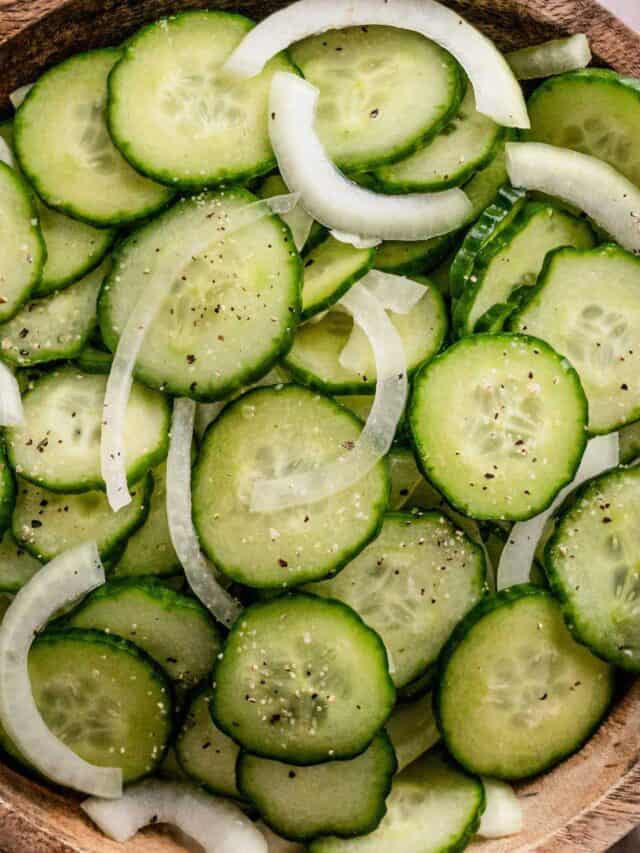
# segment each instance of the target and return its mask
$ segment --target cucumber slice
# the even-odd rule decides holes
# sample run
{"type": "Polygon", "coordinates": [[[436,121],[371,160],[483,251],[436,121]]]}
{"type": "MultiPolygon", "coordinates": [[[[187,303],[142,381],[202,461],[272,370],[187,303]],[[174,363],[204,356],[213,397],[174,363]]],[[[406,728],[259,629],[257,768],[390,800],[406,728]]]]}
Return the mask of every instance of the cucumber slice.
{"type": "Polygon", "coordinates": [[[241,795],[236,786],[236,766],[239,750],[237,744],[214,725],[210,712],[210,705],[213,693],[212,688],[204,687],[194,695],[176,740],[176,754],[181,768],[191,779],[212,793],[239,799],[241,795]]]}
{"type": "Polygon", "coordinates": [[[482,550],[440,514],[434,513],[417,516],[399,513],[387,515],[379,537],[335,578],[306,587],[315,594],[342,601],[352,607],[370,627],[377,631],[385,644],[389,658],[391,675],[397,688],[405,687],[435,663],[444,644],[455,626],[484,595],[486,582],[486,566],[482,550]]]}
{"type": "Polygon", "coordinates": [[[395,511],[403,508],[422,481],[422,476],[418,468],[413,452],[409,448],[397,447],[391,450],[388,456],[391,479],[391,495],[389,501],[389,509],[395,511]]]}
{"type": "Polygon", "coordinates": [[[492,160],[504,133],[503,129],[489,118],[477,111],[472,85],[468,84],[459,111],[437,136],[409,157],[393,164],[376,170],[376,178],[384,192],[422,192],[439,191],[464,184],[474,173],[492,160]]]}
{"type": "Polygon", "coordinates": [[[386,729],[394,748],[398,764],[398,772],[402,771],[435,745],[440,739],[433,710],[432,693],[426,695],[410,703],[398,704],[386,725],[386,729]]]}
{"type": "Polygon", "coordinates": [[[0,592],[5,593],[15,593],[25,585],[41,567],[41,564],[16,542],[11,532],[7,530],[0,542],[0,592]]]}
{"type": "Polygon", "coordinates": [[[17,113],[14,126],[16,152],[23,171],[42,199],[51,207],[73,217],[101,227],[124,224],[149,216],[167,204],[173,194],[169,189],[147,180],[132,169],[115,148],[108,133],[104,117],[107,95],[106,84],[109,73],[122,54],[118,48],[106,48],[76,55],[47,71],[32,88],[17,113]]]}
{"type": "Polygon", "coordinates": [[[240,80],[225,72],[222,66],[253,25],[249,19],[237,14],[213,11],[194,11],[171,16],[143,28],[126,43],[122,58],[109,77],[108,123],[111,135],[119,149],[138,171],[173,187],[195,189],[225,182],[240,182],[270,172],[276,165],[268,135],[268,99],[272,77],[277,71],[295,71],[285,53],[271,60],[263,72],[248,80],[240,80]]]}
{"type": "Polygon", "coordinates": [[[253,754],[302,766],[355,757],[365,750],[391,713],[395,698],[395,691],[388,673],[387,657],[380,638],[362,622],[355,612],[339,602],[298,594],[251,606],[245,610],[232,629],[214,671],[214,695],[210,706],[215,724],[253,754]]]}
{"type": "Polygon", "coordinates": [[[451,853],[465,849],[478,827],[485,805],[484,790],[480,780],[466,774],[443,756],[431,753],[416,762],[395,778],[387,806],[387,815],[375,832],[365,837],[349,840],[342,840],[332,837],[317,840],[310,845],[310,853],[451,853]]]}
{"type": "Polygon", "coordinates": [[[528,141],[543,142],[595,156],[608,163],[640,187],[640,158],[637,153],[636,141],[640,132],[640,85],[637,80],[619,75],[612,71],[598,68],[588,68],[549,79],[539,86],[530,98],[528,108],[532,126],[525,136],[528,141]]]}
{"type": "Polygon", "coordinates": [[[510,328],[540,337],[569,359],[578,372],[589,402],[589,429],[592,434],[601,434],[611,432],[640,417],[640,384],[637,379],[640,363],[636,343],[640,338],[640,260],[616,246],[610,245],[583,252],[568,248],[556,251],[548,257],[537,285],[524,306],[510,320],[510,328]]]}
{"type": "MultiPolygon", "coordinates": [[[[196,257],[179,278],[152,323],[136,361],[136,376],[146,384],[175,394],[201,400],[221,399],[264,375],[290,346],[299,311],[302,268],[289,228],[274,214],[220,240],[217,232],[212,232],[212,249],[196,257]]],[[[103,340],[112,351],[146,286],[148,271],[155,268],[158,247],[185,244],[196,221],[200,223],[207,205],[218,219],[257,200],[242,188],[184,199],[133,235],[121,246],[100,297],[99,312],[103,340]]]]}
{"type": "Polygon", "coordinates": [[[88,541],[95,541],[102,559],[108,560],[117,555],[129,536],[143,523],[147,514],[153,483],[151,477],[147,476],[132,489],[132,503],[117,513],[112,512],[103,492],[93,491],[80,494],[61,494],[50,491],[19,479],[16,504],[12,520],[13,535],[18,543],[40,561],[47,562],[67,550],[88,541]]]}
{"type": "Polygon", "coordinates": [[[392,241],[385,241],[378,247],[374,265],[376,269],[386,272],[403,275],[427,274],[439,264],[452,250],[455,245],[455,235],[449,234],[423,241],[410,242],[392,241]]]}
{"type": "MultiPolygon", "coordinates": [[[[590,249],[594,243],[593,233],[587,223],[549,205],[533,202],[528,204],[518,214],[511,224],[494,237],[478,258],[455,307],[454,323],[459,335],[472,334],[483,321],[490,310],[508,304],[519,297],[518,289],[534,285],[543,265],[547,253],[562,246],[574,246],[580,249],[590,249]]],[[[485,321],[487,329],[490,322],[485,321]]]]}
{"type": "Polygon", "coordinates": [[[181,573],[181,566],[172,544],[169,531],[166,508],[166,466],[163,464],[153,470],[153,492],[150,499],[148,515],[144,523],[129,539],[124,552],[114,571],[116,577],[125,577],[151,575],[163,577],[171,576],[181,573]]]}
{"type": "Polygon", "coordinates": [[[570,365],[542,341],[522,335],[502,334],[498,335],[477,335],[461,340],[423,369],[416,378],[409,408],[409,421],[418,460],[426,476],[456,509],[472,518],[487,520],[527,520],[547,508],[561,489],[573,480],[586,445],[587,402],[577,374],[570,365]]]}
{"type": "Polygon", "coordinates": [[[614,688],[614,670],[575,642],[564,624],[560,607],[550,594],[537,586],[521,585],[504,591],[481,603],[457,628],[443,653],[440,678],[435,697],[436,719],[447,748],[458,761],[472,772],[503,780],[518,780],[544,772],[580,748],[600,723],[612,700],[614,688]]]}
{"type": "Polygon", "coordinates": [[[109,375],[113,360],[112,354],[96,347],[92,344],[86,344],[78,354],[75,360],[80,370],[86,373],[93,373],[105,375],[109,375]]]}
{"type": "Polygon", "coordinates": [[[304,256],[304,279],[302,295],[302,308],[301,319],[304,321],[325,310],[338,301],[350,287],[370,270],[376,258],[376,249],[357,249],[353,245],[341,242],[328,235],[326,239],[304,256]]]}
{"type": "Polygon", "coordinates": [[[237,780],[239,789],[259,812],[263,820],[280,836],[295,841],[308,842],[319,836],[330,834],[345,838],[366,834],[375,831],[386,812],[385,801],[391,789],[392,780],[397,764],[393,746],[384,731],[377,735],[369,747],[359,756],[348,761],[336,761],[309,767],[298,767],[241,752],[237,766],[237,780]]]}
{"type": "Polygon", "coordinates": [[[620,463],[626,465],[631,464],[636,462],[640,456],[640,420],[623,428],[619,433],[620,449],[620,463]]]}
{"type": "Polygon", "coordinates": [[[2,359],[18,366],[28,366],[77,356],[85,346],[97,323],[97,300],[100,287],[108,268],[108,264],[103,264],[84,278],[64,290],[30,302],[23,306],[9,322],[0,325],[0,343],[2,359]]]}
{"type": "Polygon", "coordinates": [[[587,645],[596,655],[626,670],[640,673],[640,571],[638,567],[638,552],[640,532],[640,468],[616,469],[590,481],[577,491],[569,507],[558,521],[553,535],[545,550],[545,564],[552,589],[562,603],[566,622],[577,640],[587,645]]]}
{"type": "Polygon", "coordinates": [[[74,612],[67,622],[71,627],[95,629],[130,640],[141,648],[163,668],[175,684],[182,689],[192,687],[207,676],[222,645],[221,634],[206,608],[193,598],[181,595],[150,579],[119,579],[110,581],[90,595],[74,612]]]}
{"type": "MultiPolygon", "coordinates": [[[[23,398],[25,420],[22,426],[7,430],[9,460],[14,469],[23,477],[52,491],[72,493],[105,488],[100,471],[100,444],[103,402],[106,386],[106,376],[85,374],[72,367],[65,367],[51,373],[43,374],[23,398]]],[[[162,461],[167,455],[170,414],[167,398],[134,382],[129,402],[126,421],[127,471],[129,483],[136,482],[152,467],[162,461]]]]}
{"type": "Polygon", "coordinates": [[[248,505],[255,479],[268,479],[332,460],[346,443],[356,441],[363,427],[359,420],[332,400],[293,384],[255,389],[229,405],[208,430],[201,447],[193,478],[193,518],[204,551],[223,572],[240,583],[257,588],[284,588],[325,577],[346,565],[378,532],[388,500],[389,487],[388,470],[383,460],[358,484],[326,500],[308,505],[267,514],[251,513],[248,505]]]}
{"type": "Polygon", "coordinates": [[[463,93],[462,74],[457,63],[449,53],[417,33],[381,26],[367,26],[335,30],[308,38],[291,47],[290,54],[307,79],[320,90],[317,125],[320,138],[330,157],[339,168],[348,171],[361,171],[403,158],[444,127],[456,112],[463,93]]]}
{"type": "Polygon", "coordinates": [[[16,491],[14,477],[6,456],[4,443],[0,440],[0,535],[4,533],[10,526],[11,522],[11,516],[14,508],[16,497],[16,491]]]}
{"type": "MultiPolygon", "coordinates": [[[[337,306],[317,322],[298,327],[292,348],[283,361],[296,380],[332,394],[361,394],[375,391],[376,373],[373,350],[361,329],[354,328],[352,316],[337,306]],[[340,356],[348,341],[358,351],[360,367],[358,372],[340,365],[340,356]],[[353,340],[353,336],[357,336],[357,343],[353,340]]],[[[437,288],[425,284],[425,294],[408,314],[388,313],[403,342],[407,361],[407,370],[410,375],[435,355],[440,349],[447,333],[448,319],[443,300],[437,288]]]]}
{"type": "MultiPolygon", "coordinates": [[[[299,252],[305,249],[310,239],[312,228],[317,224],[299,203],[286,214],[280,214],[281,218],[290,228],[295,245],[299,252]]],[[[287,186],[281,176],[276,173],[266,178],[255,191],[260,198],[268,199],[281,195],[286,195],[289,191],[287,186]]]]}

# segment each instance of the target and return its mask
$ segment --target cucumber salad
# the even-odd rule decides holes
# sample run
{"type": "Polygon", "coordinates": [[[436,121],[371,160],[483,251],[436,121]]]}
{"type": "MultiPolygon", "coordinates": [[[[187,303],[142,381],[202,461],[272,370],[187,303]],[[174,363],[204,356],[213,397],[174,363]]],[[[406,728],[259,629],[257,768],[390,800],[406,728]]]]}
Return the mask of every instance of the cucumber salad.
{"type": "Polygon", "coordinates": [[[122,44],[73,55],[12,96],[15,114],[0,125],[0,741],[6,760],[31,777],[82,793],[85,818],[121,843],[150,823],[170,823],[212,853],[439,853],[462,850],[476,838],[516,837],[528,824],[519,786],[582,749],[640,664],[640,423],[640,81],[594,67],[585,35],[536,45],[506,55],[455,12],[434,0],[298,0],[257,24],[236,13],[192,10],[150,23],[122,44]]]}

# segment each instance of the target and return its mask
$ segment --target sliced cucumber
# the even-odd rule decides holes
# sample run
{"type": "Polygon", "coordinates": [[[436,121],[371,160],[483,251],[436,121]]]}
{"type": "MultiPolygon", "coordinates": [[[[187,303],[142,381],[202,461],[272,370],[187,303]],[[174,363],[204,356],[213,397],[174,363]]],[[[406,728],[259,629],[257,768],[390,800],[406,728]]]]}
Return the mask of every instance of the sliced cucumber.
{"type": "Polygon", "coordinates": [[[132,489],[132,502],[117,513],[111,511],[105,494],[97,490],[80,494],[62,494],[49,491],[24,480],[19,480],[16,504],[12,520],[13,534],[17,542],[39,560],[47,562],[67,550],[88,541],[95,541],[102,559],[108,560],[117,554],[130,535],[143,523],[147,515],[153,483],[151,477],[147,476],[132,489]]]}
{"type": "Polygon", "coordinates": [[[480,780],[465,773],[444,757],[430,753],[414,763],[395,778],[387,806],[387,814],[376,831],[365,837],[347,840],[330,837],[314,841],[309,849],[311,853],[451,853],[465,849],[478,827],[485,805],[484,790],[480,780]]]}
{"type": "Polygon", "coordinates": [[[635,343],[640,339],[640,259],[616,246],[609,245],[582,252],[570,248],[560,249],[548,257],[538,283],[525,305],[510,321],[510,328],[540,337],[569,359],[578,372],[589,402],[589,428],[592,433],[600,434],[613,431],[628,423],[640,418],[640,354],[635,343]]]}
{"type": "Polygon", "coordinates": [[[15,148],[22,169],[40,196],[49,206],[73,217],[101,227],[123,224],[149,216],[167,204],[172,195],[171,191],[142,177],[130,167],[113,145],[106,127],[105,110],[107,95],[106,83],[110,71],[121,55],[120,49],[107,48],[76,55],[47,71],[31,90],[19,109],[15,121],[15,148]]]}
{"type": "Polygon", "coordinates": [[[448,234],[425,241],[409,242],[391,241],[383,242],[377,250],[374,265],[376,269],[386,272],[404,275],[428,274],[455,248],[455,235],[448,234]]]}
{"type": "Polygon", "coordinates": [[[590,481],[576,493],[569,507],[558,521],[553,535],[545,550],[545,564],[552,589],[561,601],[568,626],[578,641],[584,643],[597,655],[626,670],[640,673],[640,571],[638,557],[640,542],[640,467],[614,470],[590,481]]]}
{"type": "MultiPolygon", "coordinates": [[[[33,383],[33,387],[23,398],[25,420],[22,426],[7,430],[9,461],[22,477],[53,491],[66,493],[81,492],[105,487],[100,472],[100,449],[102,409],[106,385],[106,376],[85,374],[72,367],[65,367],[42,376],[33,383]]],[[[141,478],[149,469],[163,460],[167,452],[170,414],[168,400],[161,394],[134,383],[129,402],[125,429],[128,479],[131,484],[141,478]]]]}
{"type": "Polygon", "coordinates": [[[440,738],[435,719],[431,692],[426,695],[412,702],[398,704],[386,725],[386,729],[394,748],[398,764],[398,772],[402,771],[435,745],[440,738]]]}
{"type": "Polygon", "coordinates": [[[237,765],[237,780],[239,789],[259,812],[266,823],[279,835],[290,840],[308,842],[319,836],[330,834],[345,838],[366,834],[375,830],[386,813],[385,801],[390,791],[393,776],[398,766],[391,742],[385,732],[380,732],[362,755],[347,761],[336,761],[309,767],[299,767],[251,755],[245,752],[241,753],[237,765]]]}
{"type": "Polygon", "coordinates": [[[81,351],[77,355],[75,360],[80,370],[86,373],[92,373],[108,375],[111,369],[113,359],[112,354],[101,349],[90,343],[85,345],[81,351]]]}
{"type": "Polygon", "coordinates": [[[544,510],[562,488],[573,480],[586,444],[587,402],[577,374],[570,365],[541,340],[521,335],[474,335],[457,343],[421,371],[416,378],[409,410],[409,421],[418,460],[426,476],[456,509],[473,518],[487,520],[526,520],[544,510]]]}
{"type": "MultiPolygon", "coordinates": [[[[287,213],[280,215],[282,219],[290,228],[296,249],[301,252],[306,248],[311,239],[311,232],[317,224],[299,203],[294,208],[287,213]]],[[[287,194],[289,190],[281,176],[277,173],[269,176],[262,181],[255,192],[260,198],[269,199],[275,196],[287,194]]],[[[324,228],[322,234],[326,234],[324,228]]]]}
{"type": "MultiPolygon", "coordinates": [[[[264,375],[290,346],[300,308],[300,289],[302,282],[302,263],[292,243],[291,232],[275,214],[220,239],[217,229],[212,230],[212,248],[194,258],[173,286],[147,333],[136,361],[136,376],[149,386],[201,400],[221,399],[264,375]]],[[[156,267],[159,247],[185,244],[195,223],[210,215],[223,222],[225,217],[256,201],[256,197],[241,188],[214,194],[204,194],[179,201],[175,206],[130,236],[118,252],[112,270],[101,293],[99,311],[103,340],[113,350],[146,285],[148,273],[156,267]]]]}
{"type": "Polygon", "coordinates": [[[435,663],[444,644],[455,626],[484,595],[486,580],[486,569],[483,551],[441,515],[434,513],[418,516],[398,513],[387,515],[379,537],[335,578],[306,588],[313,593],[342,601],[352,607],[370,627],[377,631],[385,644],[389,658],[391,674],[396,687],[401,688],[413,681],[435,663]]]}
{"type": "Polygon", "coordinates": [[[223,70],[224,63],[254,24],[242,15],[213,11],[192,11],[165,18],[143,28],[126,44],[122,58],[109,77],[108,123],[111,135],[119,149],[137,170],[170,186],[191,189],[227,182],[240,182],[271,171],[276,164],[268,133],[268,99],[272,77],[277,71],[295,71],[285,54],[274,58],[260,74],[250,79],[237,79],[223,70]]]}
{"type": "Polygon", "coordinates": [[[418,468],[414,454],[409,448],[395,447],[390,452],[388,456],[391,478],[391,494],[389,502],[389,509],[395,511],[402,509],[420,484],[423,478],[418,468]]]}
{"type": "Polygon", "coordinates": [[[0,593],[15,593],[25,585],[41,567],[40,563],[15,541],[11,531],[7,531],[0,541],[0,593]]]}
{"type": "Polygon", "coordinates": [[[370,270],[376,258],[376,249],[357,249],[353,245],[341,242],[329,235],[325,240],[304,256],[304,279],[302,295],[302,308],[301,319],[306,320],[325,310],[338,301],[350,287],[370,270]]]}
{"type": "Polygon", "coordinates": [[[4,443],[0,440],[0,535],[4,533],[10,526],[11,522],[11,516],[14,508],[16,497],[16,491],[13,473],[7,460],[4,443]]]}
{"type": "Polygon", "coordinates": [[[614,670],[573,640],[563,621],[560,607],[548,592],[536,586],[522,585],[504,591],[483,602],[458,626],[443,654],[435,707],[439,728],[448,749],[459,762],[473,772],[498,779],[518,780],[543,772],[580,748],[600,723],[612,700],[614,687],[614,670]]]}
{"type": "Polygon", "coordinates": [[[620,463],[626,465],[636,462],[640,456],[640,420],[623,428],[619,433],[620,449],[620,463]]]}
{"type": "Polygon", "coordinates": [[[396,695],[388,671],[387,657],[380,638],[349,608],[339,602],[298,594],[251,606],[245,610],[232,629],[214,672],[214,694],[211,707],[214,722],[243,747],[257,755],[299,765],[306,765],[351,758],[363,752],[390,715],[396,695]]]}
{"type": "Polygon", "coordinates": [[[258,588],[282,588],[322,578],[336,572],[358,553],[378,532],[388,500],[389,484],[387,465],[382,460],[361,482],[331,498],[305,506],[264,514],[250,512],[250,500],[253,484],[258,479],[268,479],[334,459],[346,442],[355,442],[361,431],[361,422],[352,414],[330,399],[293,384],[256,389],[230,404],[208,430],[201,447],[193,477],[193,517],[202,547],[214,563],[228,576],[245,585],[258,588]]]}
{"type": "Polygon", "coordinates": [[[308,80],[320,90],[317,121],[318,133],[330,157],[344,171],[361,171],[405,157],[447,124],[457,111],[463,92],[462,76],[458,65],[452,56],[434,43],[414,32],[378,26],[346,28],[311,37],[293,46],[290,51],[293,60],[308,80]]]}

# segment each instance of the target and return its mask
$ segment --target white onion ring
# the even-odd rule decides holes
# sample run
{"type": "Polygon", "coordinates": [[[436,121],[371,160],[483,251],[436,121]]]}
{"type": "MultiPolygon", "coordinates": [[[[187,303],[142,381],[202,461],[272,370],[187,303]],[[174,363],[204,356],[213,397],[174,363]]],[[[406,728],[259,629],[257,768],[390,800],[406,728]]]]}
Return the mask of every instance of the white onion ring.
{"type": "Polygon", "coordinates": [[[9,94],[9,99],[14,109],[17,110],[23,102],[29,92],[33,87],[33,83],[29,84],[26,84],[18,88],[9,94]]]}
{"type": "Polygon", "coordinates": [[[36,635],[57,611],[103,584],[105,576],[95,543],[87,543],[63,553],[39,570],[16,595],[4,616],[0,628],[0,719],[8,735],[25,758],[50,780],[69,788],[103,797],[120,797],[122,792],[122,773],[120,768],[99,767],[86,762],[64,744],[46,725],[35,703],[28,672],[29,650],[36,635]]]}
{"type": "Polygon", "coordinates": [[[408,389],[406,359],[402,340],[378,300],[359,282],[343,297],[340,304],[353,316],[354,322],[366,333],[374,352],[377,374],[376,392],[372,408],[364,428],[354,447],[333,461],[306,472],[272,480],[259,480],[254,483],[251,498],[251,512],[269,512],[319,501],[341,492],[363,479],[389,450],[405,407],[408,389]]]}
{"type": "Polygon", "coordinates": [[[502,838],[522,832],[524,819],[522,807],[513,788],[505,782],[483,778],[482,781],[485,789],[486,807],[482,816],[478,834],[485,838],[502,838]]]}
{"type": "Polygon", "coordinates": [[[332,230],[330,233],[333,238],[340,242],[352,245],[355,249],[364,250],[374,248],[378,246],[383,242],[380,238],[374,237],[363,237],[362,235],[352,234],[336,230],[332,230]]]}
{"type": "Polygon", "coordinates": [[[229,800],[209,795],[199,788],[188,783],[152,780],[130,786],[119,800],[104,800],[93,798],[82,803],[82,808],[96,825],[108,836],[118,842],[123,843],[129,840],[141,829],[149,824],[164,823],[173,825],[200,844],[206,853],[268,853],[267,843],[260,832],[235,804],[229,800]]]}
{"type": "Polygon", "coordinates": [[[433,194],[383,195],[361,187],[344,176],[330,160],[315,130],[315,116],[319,93],[315,87],[297,75],[285,72],[276,72],[271,83],[269,128],[271,141],[283,180],[292,192],[299,193],[302,206],[317,221],[335,231],[383,240],[419,241],[442,235],[458,229],[468,221],[472,213],[472,203],[461,189],[453,189],[433,194]]]}
{"type": "Polygon", "coordinates": [[[557,509],[571,492],[584,482],[619,464],[619,441],[618,432],[592,438],[588,443],[579,468],[573,482],[562,490],[548,509],[527,521],[517,523],[513,526],[501,555],[497,571],[497,589],[501,590],[514,585],[528,582],[536,550],[547,523],[557,509]]]}
{"type": "Polygon", "coordinates": [[[464,68],[473,86],[478,111],[504,126],[526,128],[530,126],[523,94],[507,62],[491,41],[457,14],[434,0],[301,0],[269,16],[248,33],[225,64],[225,69],[242,76],[250,77],[258,74],[269,60],[296,41],[330,30],[354,26],[383,25],[414,31],[436,42],[451,53],[464,68]]]}
{"type": "Polygon", "coordinates": [[[520,80],[538,79],[552,76],[587,67],[591,61],[592,55],[588,38],[585,34],[577,34],[570,37],[552,40],[538,45],[511,52],[506,55],[506,59],[515,75],[520,80]]]}
{"type": "Polygon", "coordinates": [[[11,168],[15,168],[15,159],[13,153],[10,148],[6,141],[0,136],[0,162],[4,163],[11,168]]]}
{"type": "Polygon", "coordinates": [[[16,378],[8,367],[2,362],[0,362],[0,426],[11,427],[16,427],[22,425],[24,418],[23,407],[18,383],[16,378]]]}

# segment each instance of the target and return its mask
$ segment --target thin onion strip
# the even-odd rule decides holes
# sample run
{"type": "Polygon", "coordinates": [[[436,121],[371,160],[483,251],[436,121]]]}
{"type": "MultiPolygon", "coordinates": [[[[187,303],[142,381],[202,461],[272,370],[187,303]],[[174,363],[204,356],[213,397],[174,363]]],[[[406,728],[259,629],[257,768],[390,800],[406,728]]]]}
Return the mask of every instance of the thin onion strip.
{"type": "Polygon", "coordinates": [[[9,94],[9,99],[14,109],[17,110],[21,105],[32,88],[34,84],[26,84],[18,88],[9,94]]]}
{"type": "Polygon", "coordinates": [[[351,245],[356,249],[363,250],[374,248],[380,245],[383,241],[377,237],[365,237],[361,235],[347,233],[335,229],[330,232],[332,237],[339,242],[345,243],[351,245]]]}
{"type": "Polygon", "coordinates": [[[567,38],[551,40],[538,45],[507,53],[506,58],[516,77],[521,80],[540,79],[587,67],[591,61],[592,55],[588,38],[583,34],[577,34],[567,38]]]}
{"type": "Polygon", "coordinates": [[[9,427],[15,427],[19,426],[23,423],[24,417],[23,408],[19,386],[16,378],[11,371],[4,363],[0,362],[0,426],[9,427]]]}
{"type": "Polygon", "coordinates": [[[523,809],[512,786],[502,781],[482,778],[486,801],[486,807],[482,816],[478,834],[485,838],[502,838],[517,834],[522,831],[524,820],[523,809]]]}

